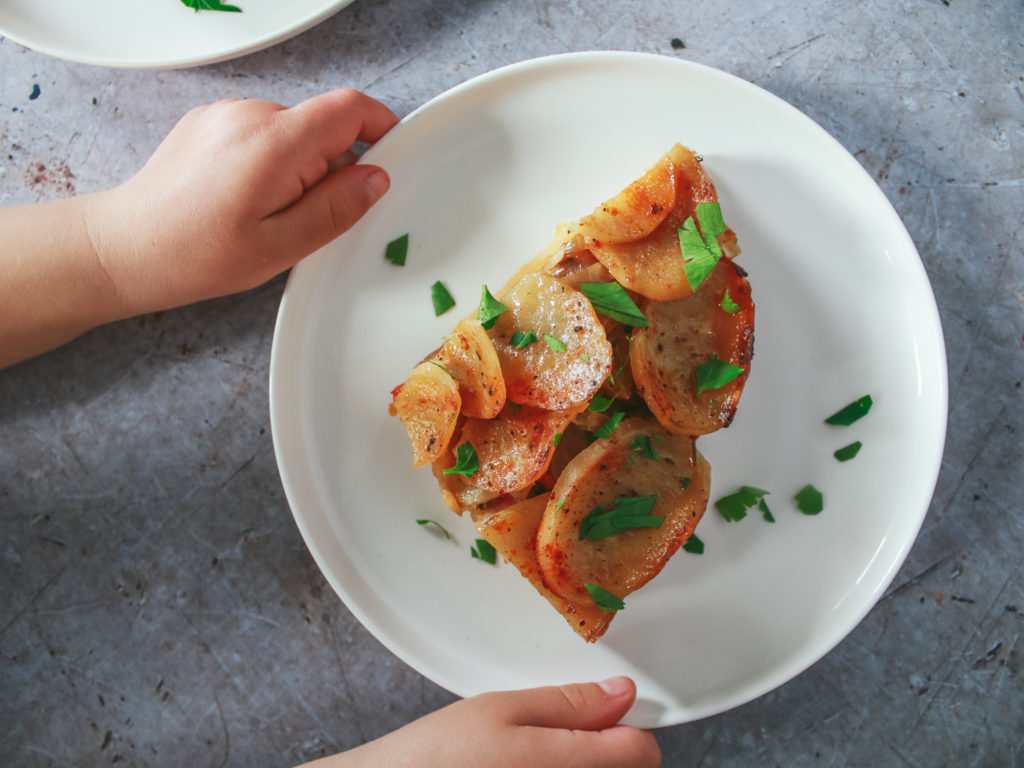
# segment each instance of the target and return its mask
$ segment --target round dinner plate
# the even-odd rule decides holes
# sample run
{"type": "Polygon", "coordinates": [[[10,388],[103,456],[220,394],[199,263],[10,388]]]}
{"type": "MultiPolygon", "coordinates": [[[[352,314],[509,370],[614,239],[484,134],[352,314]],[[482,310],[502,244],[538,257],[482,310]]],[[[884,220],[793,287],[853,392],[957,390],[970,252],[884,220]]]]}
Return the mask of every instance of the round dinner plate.
{"type": "Polygon", "coordinates": [[[752,84],[708,67],[643,53],[566,54],[515,64],[463,83],[415,111],[364,156],[390,171],[393,188],[356,227],[294,268],[282,300],[272,349],[270,399],[274,443],[284,487],[301,534],[327,579],[353,613],[390,650],[425,676],[458,695],[630,674],[640,692],[626,722],[647,727],[675,724],[718,713],[766,693],[806,669],[845,637],[877,601],[905,558],[926,513],[941,461],[947,406],[944,345],[933,295],[916,250],[885,196],[851,155],[805,115],[752,84]],[[578,218],[637,178],[677,141],[699,153],[717,188],[725,221],[737,232],[757,309],[755,355],[737,416],[729,428],[697,440],[712,469],[712,502],[746,484],[765,489],[774,524],[756,509],[740,522],[727,522],[711,504],[697,530],[707,549],[702,556],[680,551],[651,583],[632,595],[597,644],[586,644],[510,564],[491,566],[471,557],[473,525],[445,509],[429,468],[412,469],[409,442],[400,422],[387,414],[392,390],[477,305],[483,284],[496,288],[547,244],[558,223],[578,218]],[[875,401],[869,414],[849,427],[827,426],[823,419],[866,393],[875,401]],[[793,495],[809,483],[824,494],[824,512],[814,517],[800,513],[793,495]],[[435,318],[429,288],[440,279],[458,302],[454,310],[435,318]],[[399,268],[383,258],[387,242],[409,234],[408,264],[399,268]],[[864,446],[854,460],[840,463],[832,452],[857,440],[864,446]],[[452,536],[417,521],[437,520],[452,536]]]}
{"type": "Polygon", "coordinates": [[[260,50],[303,32],[349,4],[351,0],[226,0],[226,4],[241,8],[241,13],[206,10],[197,12],[177,0],[149,0],[127,3],[122,0],[4,0],[0,7],[0,34],[41,53],[81,63],[118,68],[177,68],[218,62],[260,50]]]}

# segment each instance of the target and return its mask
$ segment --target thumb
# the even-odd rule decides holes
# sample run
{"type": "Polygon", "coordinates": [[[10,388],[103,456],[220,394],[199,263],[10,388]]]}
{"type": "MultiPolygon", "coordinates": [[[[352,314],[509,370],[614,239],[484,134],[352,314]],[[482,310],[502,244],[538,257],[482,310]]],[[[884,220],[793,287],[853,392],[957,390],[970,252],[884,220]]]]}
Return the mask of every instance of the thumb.
{"type": "Polygon", "coordinates": [[[507,692],[503,695],[507,697],[503,703],[507,719],[513,724],[565,729],[598,731],[614,726],[626,714],[636,698],[636,687],[631,678],[620,676],[597,683],[573,684],[507,692]]]}
{"type": "Polygon", "coordinates": [[[289,266],[339,236],[353,226],[390,188],[390,179],[382,168],[371,165],[351,165],[332,172],[305,192],[296,202],[268,218],[267,223],[272,223],[278,244],[278,252],[290,256],[289,266]]]}

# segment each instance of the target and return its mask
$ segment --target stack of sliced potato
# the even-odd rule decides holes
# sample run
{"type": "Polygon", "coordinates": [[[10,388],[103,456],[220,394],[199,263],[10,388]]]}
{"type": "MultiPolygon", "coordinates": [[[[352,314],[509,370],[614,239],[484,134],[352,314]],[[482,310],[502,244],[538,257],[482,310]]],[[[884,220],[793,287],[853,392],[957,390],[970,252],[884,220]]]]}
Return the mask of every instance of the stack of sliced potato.
{"type": "Polygon", "coordinates": [[[392,415],[399,415],[411,439],[415,467],[431,464],[445,503],[458,514],[468,511],[482,537],[533,584],[583,638],[592,642],[603,634],[625,597],[655,576],[695,529],[708,503],[711,469],[694,445],[697,437],[728,425],[734,416],[752,357],[754,310],[746,274],[731,261],[739,252],[734,232],[722,225],[710,271],[693,288],[680,242],[680,228],[695,227],[699,203],[717,203],[717,194],[698,157],[678,144],[641,178],[574,224],[560,226],[552,243],[495,296],[506,309],[487,330],[475,317],[461,321],[441,347],[393,391],[392,415]],[[593,298],[592,285],[602,284],[629,297],[642,316],[628,322],[593,298]],[[732,367],[728,381],[697,384],[708,361],[732,367]],[[468,469],[457,461],[468,444],[476,464],[468,469]]]}

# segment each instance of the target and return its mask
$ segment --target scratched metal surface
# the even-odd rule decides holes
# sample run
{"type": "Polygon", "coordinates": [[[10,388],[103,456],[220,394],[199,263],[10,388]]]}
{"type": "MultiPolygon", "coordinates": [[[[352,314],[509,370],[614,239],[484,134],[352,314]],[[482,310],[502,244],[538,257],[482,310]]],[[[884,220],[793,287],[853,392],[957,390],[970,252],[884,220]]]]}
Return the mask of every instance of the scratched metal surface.
{"type": "MultiPolygon", "coordinates": [[[[939,486],[920,537],[888,594],[857,629],[827,657],[778,691],[724,715],[658,732],[668,766],[1012,766],[1022,757],[1024,706],[1019,637],[1024,623],[1022,464],[1024,349],[1024,264],[1021,221],[1024,208],[1024,11],[1019,1],[906,0],[835,4],[578,0],[559,5],[536,0],[464,0],[446,3],[360,0],[320,26],[272,49],[219,65],[179,71],[115,71],[63,62],[0,39],[0,203],[27,203],[105,188],[132,175],[184,110],[229,95],[292,103],[342,83],[361,88],[403,114],[447,88],[499,65],[555,52],[601,49],[649,51],[709,64],[744,77],[796,105],[835,135],[880,183],[919,247],[937,296],[947,339],[951,392],[949,437],[939,486]]],[[[53,353],[0,374],[0,765],[219,765],[284,766],[357,745],[453,700],[389,654],[346,611],[321,578],[294,528],[276,473],[266,413],[269,343],[283,279],[246,294],[104,327],[53,353]]]]}

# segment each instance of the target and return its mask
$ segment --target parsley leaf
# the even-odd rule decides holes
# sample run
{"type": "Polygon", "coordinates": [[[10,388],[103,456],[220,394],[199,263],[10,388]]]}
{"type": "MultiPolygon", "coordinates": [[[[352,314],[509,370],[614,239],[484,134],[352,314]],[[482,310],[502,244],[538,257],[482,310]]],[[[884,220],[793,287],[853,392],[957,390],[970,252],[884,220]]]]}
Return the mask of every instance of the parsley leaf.
{"type": "Polygon", "coordinates": [[[696,534],[692,534],[685,542],[682,547],[686,551],[695,554],[703,554],[706,549],[702,540],[698,538],[696,534]]]}
{"type": "Polygon", "coordinates": [[[444,535],[445,539],[450,540],[451,536],[443,526],[435,520],[429,519],[420,519],[415,522],[422,526],[430,525],[435,527],[435,529],[440,531],[444,535]]]}
{"type": "Polygon", "coordinates": [[[734,379],[744,372],[745,368],[719,360],[716,355],[711,355],[709,361],[699,366],[697,372],[697,383],[696,394],[700,395],[703,391],[718,389],[734,379]]]}
{"type": "Polygon", "coordinates": [[[722,254],[716,237],[725,232],[724,222],[721,215],[720,205],[716,202],[701,202],[696,205],[697,224],[690,216],[678,230],[679,244],[685,264],[685,272],[692,291],[696,292],[721,258],[722,254]]]}
{"type": "Polygon", "coordinates": [[[440,363],[434,360],[430,360],[426,361],[436,366],[446,373],[452,378],[457,381],[463,381],[463,378],[440,363]]]}
{"type": "Polygon", "coordinates": [[[808,484],[797,493],[794,497],[797,503],[798,508],[806,515],[818,515],[823,509],[823,496],[821,492],[812,485],[808,484]]]}
{"type": "Polygon", "coordinates": [[[599,608],[606,612],[614,612],[625,607],[623,600],[599,586],[587,583],[584,585],[599,608]]]}
{"type": "Polygon", "coordinates": [[[635,327],[649,327],[649,322],[619,283],[615,282],[602,282],[600,283],[581,283],[579,287],[598,313],[613,319],[635,327]]]}
{"type": "Polygon", "coordinates": [[[490,543],[483,539],[476,539],[475,544],[475,548],[471,546],[471,556],[476,559],[479,559],[489,564],[496,564],[497,558],[497,554],[495,549],[490,543]]]}
{"type": "Polygon", "coordinates": [[[611,416],[606,423],[592,433],[599,438],[609,438],[613,432],[625,417],[626,416],[622,411],[611,416]]]}
{"type": "Polygon", "coordinates": [[[510,342],[511,346],[517,349],[522,349],[530,344],[538,342],[539,340],[534,331],[531,330],[524,334],[520,331],[515,331],[512,336],[510,342]]]}
{"type": "Polygon", "coordinates": [[[616,498],[613,507],[607,512],[602,506],[596,506],[580,523],[580,540],[597,541],[606,538],[624,530],[635,528],[659,528],[664,521],[664,516],[656,516],[649,514],[657,500],[657,495],[616,498]]]}
{"type": "Polygon", "coordinates": [[[454,307],[456,302],[441,281],[436,281],[431,287],[431,294],[435,316],[439,316],[454,307]]]}
{"type": "Polygon", "coordinates": [[[587,408],[588,411],[601,413],[607,411],[610,406],[614,403],[614,398],[609,398],[599,394],[595,394],[587,408]]]}
{"type": "Polygon", "coordinates": [[[456,450],[456,464],[452,467],[444,470],[443,474],[448,475],[459,474],[470,477],[479,470],[479,462],[477,454],[472,444],[467,441],[459,445],[456,450]]]}
{"type": "MultiPolygon", "coordinates": [[[[630,444],[630,449],[638,452],[645,457],[657,461],[663,460],[663,457],[658,455],[653,445],[652,438],[646,435],[638,435],[630,444]]],[[[654,437],[664,439],[661,435],[654,437]]]]}
{"type": "Polygon", "coordinates": [[[867,414],[872,406],[873,402],[870,395],[866,395],[846,406],[831,416],[825,419],[826,423],[831,425],[846,426],[850,425],[867,414]]]}
{"type": "Polygon", "coordinates": [[[561,441],[562,435],[564,433],[557,433],[554,435],[553,442],[553,446],[556,447],[558,446],[560,441],[561,441]]]}
{"type": "Polygon", "coordinates": [[[485,284],[482,289],[482,294],[480,303],[477,314],[477,318],[481,323],[485,330],[492,328],[500,315],[508,311],[507,307],[491,295],[487,286],[485,284]]]}
{"type": "Polygon", "coordinates": [[[844,462],[854,458],[859,452],[862,446],[861,441],[856,441],[835,451],[834,455],[837,460],[841,462],[844,462]]]}
{"type": "Polygon", "coordinates": [[[236,6],[222,3],[220,0],[181,0],[182,4],[186,6],[194,9],[197,13],[201,10],[208,10],[232,12],[242,12],[242,9],[236,6]]]}
{"type": "Polygon", "coordinates": [[[763,512],[764,520],[769,523],[774,523],[775,519],[767,505],[763,497],[758,501],[758,508],[763,512]]]}
{"type": "Polygon", "coordinates": [[[565,343],[558,339],[547,333],[543,333],[542,335],[549,348],[556,353],[563,353],[566,349],[565,343]]]}
{"type": "Polygon", "coordinates": [[[409,239],[409,234],[405,234],[387,244],[385,252],[385,259],[397,266],[405,266],[409,239]]]}
{"type": "Polygon", "coordinates": [[[738,522],[747,516],[747,510],[758,504],[759,499],[769,493],[765,490],[750,486],[742,486],[739,491],[721,498],[715,502],[715,506],[725,520],[729,522],[738,522]]]}
{"type": "Polygon", "coordinates": [[[725,290],[721,303],[721,308],[727,313],[734,314],[740,310],[740,306],[731,299],[728,289],[725,290]]]}

